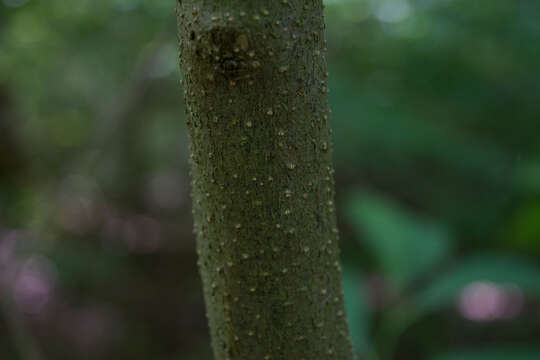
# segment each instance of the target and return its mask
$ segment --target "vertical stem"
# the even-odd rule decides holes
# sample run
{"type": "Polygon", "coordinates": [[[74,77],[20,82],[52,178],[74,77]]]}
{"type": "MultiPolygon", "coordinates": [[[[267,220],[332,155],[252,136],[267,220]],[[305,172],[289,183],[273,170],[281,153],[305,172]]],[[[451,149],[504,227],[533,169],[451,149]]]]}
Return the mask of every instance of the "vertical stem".
{"type": "Polygon", "coordinates": [[[181,63],[190,137],[192,192],[200,267],[211,334],[216,360],[282,359],[286,360],[353,359],[344,312],[339,260],[338,235],[334,210],[334,186],[327,98],[323,5],[321,0],[180,0],[177,8],[181,63]]]}

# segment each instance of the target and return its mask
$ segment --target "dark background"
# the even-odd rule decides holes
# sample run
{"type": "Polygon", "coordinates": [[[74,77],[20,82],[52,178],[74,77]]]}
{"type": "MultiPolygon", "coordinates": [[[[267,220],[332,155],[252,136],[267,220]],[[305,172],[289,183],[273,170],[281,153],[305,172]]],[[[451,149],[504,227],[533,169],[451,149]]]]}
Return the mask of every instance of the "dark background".
{"type": "MultiPolygon", "coordinates": [[[[328,0],[326,9],[330,96],[334,134],[337,194],[347,310],[353,341],[360,359],[497,360],[540,359],[540,147],[540,2],[533,0],[328,0]]],[[[184,107],[179,79],[174,0],[0,0],[0,360],[110,359],[201,360],[212,358],[197,268],[190,204],[184,107]]]]}

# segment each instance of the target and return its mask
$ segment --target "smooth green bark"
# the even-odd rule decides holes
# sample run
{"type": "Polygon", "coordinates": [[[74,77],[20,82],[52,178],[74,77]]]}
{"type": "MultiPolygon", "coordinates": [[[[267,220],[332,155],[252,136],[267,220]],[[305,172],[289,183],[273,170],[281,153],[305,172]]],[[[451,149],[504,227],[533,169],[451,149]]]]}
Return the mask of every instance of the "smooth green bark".
{"type": "Polygon", "coordinates": [[[327,99],[323,5],[321,0],[180,0],[177,5],[181,65],[188,115],[194,212],[200,267],[214,352],[217,360],[244,360],[257,359],[310,360],[331,359],[348,360],[353,358],[344,312],[339,260],[338,235],[334,211],[334,187],[327,99]]]}

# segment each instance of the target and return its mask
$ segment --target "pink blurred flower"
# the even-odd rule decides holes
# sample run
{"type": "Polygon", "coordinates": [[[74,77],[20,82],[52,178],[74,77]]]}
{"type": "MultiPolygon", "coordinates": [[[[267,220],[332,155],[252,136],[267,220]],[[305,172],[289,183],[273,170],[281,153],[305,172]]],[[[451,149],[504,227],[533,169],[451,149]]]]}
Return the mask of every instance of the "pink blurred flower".
{"type": "Polygon", "coordinates": [[[463,317],[473,321],[490,321],[515,318],[522,310],[524,301],[522,292],[516,285],[501,285],[485,281],[486,282],[475,282],[468,285],[461,292],[458,304],[459,310],[463,317]]]}
{"type": "Polygon", "coordinates": [[[52,263],[44,257],[38,256],[32,256],[21,265],[13,280],[12,287],[12,293],[15,305],[23,312],[28,314],[35,315],[39,314],[44,310],[51,300],[54,294],[54,289],[56,281],[56,272],[52,263]]]}

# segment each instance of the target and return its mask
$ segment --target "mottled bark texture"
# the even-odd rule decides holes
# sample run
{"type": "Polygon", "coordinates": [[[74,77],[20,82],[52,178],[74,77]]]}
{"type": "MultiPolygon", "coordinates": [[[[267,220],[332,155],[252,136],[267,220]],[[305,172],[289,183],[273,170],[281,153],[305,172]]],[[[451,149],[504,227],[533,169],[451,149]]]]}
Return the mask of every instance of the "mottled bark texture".
{"type": "Polygon", "coordinates": [[[345,317],[339,265],[338,235],[334,211],[334,184],[331,160],[329,117],[327,98],[323,5],[321,0],[180,0],[177,5],[181,65],[188,116],[195,226],[198,245],[199,261],[214,352],[217,360],[249,360],[253,359],[312,360],[331,359],[348,360],[353,358],[345,317]]]}

